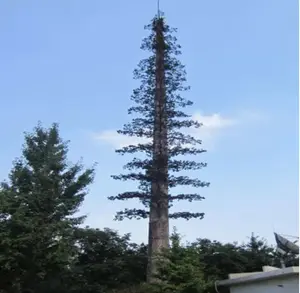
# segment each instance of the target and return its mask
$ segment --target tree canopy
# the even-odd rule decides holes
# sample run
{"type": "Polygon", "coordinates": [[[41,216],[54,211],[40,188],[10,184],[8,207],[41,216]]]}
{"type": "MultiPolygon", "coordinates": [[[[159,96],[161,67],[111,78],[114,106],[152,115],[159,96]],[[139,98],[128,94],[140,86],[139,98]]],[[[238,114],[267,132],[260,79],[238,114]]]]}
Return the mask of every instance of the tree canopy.
{"type": "Polygon", "coordinates": [[[201,147],[202,141],[191,134],[189,128],[198,128],[202,125],[185,112],[185,108],[192,105],[192,101],[186,99],[182,94],[190,88],[186,84],[186,73],[185,68],[178,57],[181,53],[181,47],[178,43],[175,34],[176,30],[168,26],[164,18],[160,15],[154,18],[149,25],[144,27],[151,32],[142,42],[141,49],[149,53],[148,57],[140,61],[137,68],[134,72],[134,78],[140,81],[140,86],[134,90],[131,99],[133,106],[129,108],[128,114],[133,116],[132,121],[124,125],[117,133],[128,136],[146,140],[145,142],[127,146],[115,151],[121,155],[130,154],[134,158],[123,167],[129,172],[125,174],[113,175],[113,179],[126,181],[130,180],[139,183],[137,190],[123,192],[115,196],[110,196],[109,200],[121,200],[136,199],[143,204],[143,209],[132,206],[116,213],[116,220],[122,220],[126,218],[149,218],[148,245],[148,281],[151,282],[156,272],[155,256],[169,246],[169,219],[177,219],[182,218],[188,220],[193,218],[202,219],[204,215],[203,211],[193,212],[188,210],[180,211],[170,211],[175,201],[199,201],[205,198],[194,191],[176,193],[175,189],[181,186],[193,188],[208,187],[209,183],[198,178],[193,178],[179,173],[183,171],[200,170],[208,165],[197,160],[192,160],[187,157],[199,155],[205,152],[201,147]]]}
{"type": "MultiPolygon", "coordinates": [[[[122,155],[128,154],[134,157],[124,167],[129,173],[113,176],[117,180],[131,180],[138,182],[137,190],[123,192],[108,199],[115,200],[137,199],[144,206],[140,210],[132,206],[116,214],[116,219],[149,217],[149,243],[133,243],[130,234],[123,235],[109,228],[85,227],[85,216],[80,210],[95,176],[95,165],[88,168],[80,161],[73,163],[69,161],[69,142],[62,139],[57,123],[45,129],[40,122],[31,132],[25,133],[21,155],[14,161],[6,180],[1,179],[0,190],[0,293],[138,293],[215,293],[215,280],[225,279],[231,273],[260,271],[264,265],[280,267],[282,261],[288,266],[299,266],[299,258],[291,254],[282,255],[262,238],[252,234],[246,243],[224,243],[214,239],[199,238],[186,244],[176,229],[169,236],[169,218],[202,219],[205,212],[172,211],[174,202],[184,200],[191,201],[202,200],[203,196],[195,192],[176,193],[176,186],[199,188],[209,186],[208,182],[177,173],[182,171],[199,170],[206,167],[206,163],[197,160],[197,156],[205,152],[201,147],[201,140],[188,133],[189,128],[202,126],[199,122],[193,120],[184,110],[193,103],[181,95],[190,88],[186,85],[186,72],[179,59],[180,47],[174,34],[176,30],[169,27],[164,18],[159,16],[154,19],[148,27],[150,34],[143,42],[141,48],[149,52],[149,56],[140,62],[133,76],[140,81],[140,86],[134,90],[131,99],[134,105],[127,111],[134,118],[118,132],[124,135],[145,139],[145,142],[120,148],[117,152],[122,155]],[[160,248],[155,268],[152,272],[158,282],[149,282],[149,265],[154,247],[154,241],[164,241],[160,248]]],[[[105,196],[105,185],[99,191],[99,196],[105,196]]]]}
{"type": "Polygon", "coordinates": [[[75,231],[84,220],[85,216],[75,216],[84,200],[88,187],[93,181],[94,169],[84,169],[80,163],[70,164],[67,159],[68,145],[59,136],[58,125],[53,124],[49,129],[45,129],[39,124],[32,133],[25,133],[25,141],[21,157],[15,160],[8,179],[1,184],[0,195],[1,200],[0,211],[0,266],[4,277],[0,279],[8,286],[16,287],[16,290],[33,289],[42,279],[44,283],[66,269],[72,264],[77,253],[77,248],[75,244],[75,231]]]}
{"type": "MultiPolygon", "coordinates": [[[[199,155],[206,151],[201,147],[202,141],[187,133],[187,129],[201,127],[201,123],[192,119],[190,115],[182,111],[187,107],[192,106],[193,102],[184,98],[183,93],[191,88],[186,85],[186,73],[185,68],[178,57],[181,53],[181,47],[177,42],[175,34],[177,30],[167,25],[164,19],[155,17],[145,28],[151,32],[142,42],[141,49],[149,53],[149,57],[140,61],[134,72],[134,79],[140,80],[140,86],[134,90],[131,99],[133,106],[128,109],[128,114],[134,116],[131,122],[126,124],[117,133],[132,137],[143,138],[147,142],[126,146],[116,150],[120,155],[130,154],[134,156],[132,160],[123,167],[130,172],[125,174],[111,176],[117,180],[131,180],[139,182],[138,191],[127,191],[116,196],[109,197],[110,200],[120,200],[137,199],[144,205],[146,209],[129,208],[123,211],[118,212],[116,216],[117,220],[148,217],[151,198],[151,183],[159,174],[153,174],[153,149],[155,110],[154,98],[156,94],[156,73],[157,69],[156,58],[158,47],[163,46],[164,57],[163,64],[165,85],[165,113],[167,120],[168,172],[168,187],[172,189],[180,186],[190,186],[196,188],[209,186],[209,183],[196,178],[194,179],[176,174],[185,170],[198,170],[204,168],[208,164],[187,159],[191,155],[199,155]],[[163,38],[163,44],[158,44],[157,37],[157,22],[161,22],[163,38]]],[[[168,193],[169,207],[172,207],[174,202],[184,200],[191,201],[205,199],[197,193],[185,194],[174,194],[168,193]]],[[[181,211],[168,214],[170,218],[183,218],[187,219],[203,217],[203,213],[192,213],[188,211],[181,211]]]]}

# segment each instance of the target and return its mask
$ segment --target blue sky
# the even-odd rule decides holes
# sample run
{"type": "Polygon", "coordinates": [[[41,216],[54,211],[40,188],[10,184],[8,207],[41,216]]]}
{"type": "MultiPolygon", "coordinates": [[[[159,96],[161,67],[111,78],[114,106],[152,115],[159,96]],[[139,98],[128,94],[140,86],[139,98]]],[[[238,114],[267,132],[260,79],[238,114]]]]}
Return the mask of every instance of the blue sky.
{"type": "MultiPolygon", "coordinates": [[[[244,241],[253,232],[273,242],[273,231],[293,235],[298,234],[298,17],[297,0],[251,0],[179,1],[161,0],[161,6],[170,25],[178,28],[178,39],[183,48],[182,60],[187,67],[188,79],[192,89],[186,96],[195,102],[189,112],[205,124],[198,136],[202,137],[209,152],[199,159],[207,162],[209,166],[196,175],[211,182],[211,187],[200,191],[207,200],[191,204],[183,203],[178,206],[179,210],[186,208],[207,213],[203,221],[173,221],[187,241],[205,237],[225,241],[244,241]]],[[[116,145],[124,143],[123,138],[115,137],[114,131],[130,120],[127,113],[131,91],[137,84],[132,79],[132,72],[139,60],[144,56],[139,48],[142,38],[148,33],[142,29],[156,13],[156,1],[120,0],[101,1],[97,0],[82,1],[76,0],[10,1],[0,1],[0,82],[1,114],[0,177],[5,178],[15,157],[19,156],[25,130],[31,130],[40,119],[46,127],[53,122],[60,122],[62,137],[71,140],[70,159],[74,161],[82,157],[88,166],[97,161],[97,176],[81,212],[88,214],[87,224],[101,228],[107,226],[117,229],[122,233],[131,232],[134,241],[147,241],[147,221],[126,221],[121,223],[112,221],[115,212],[123,207],[130,206],[131,202],[123,203],[109,202],[107,198],[131,186],[111,180],[109,175],[119,173],[127,159],[118,157],[113,150],[116,145]]]]}

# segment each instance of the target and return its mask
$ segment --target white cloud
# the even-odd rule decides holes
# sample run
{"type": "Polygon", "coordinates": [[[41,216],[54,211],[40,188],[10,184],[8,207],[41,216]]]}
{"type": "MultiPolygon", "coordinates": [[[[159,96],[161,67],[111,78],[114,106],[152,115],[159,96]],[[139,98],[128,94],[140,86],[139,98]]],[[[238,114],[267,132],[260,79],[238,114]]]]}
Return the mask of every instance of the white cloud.
{"type": "Polygon", "coordinates": [[[135,145],[139,143],[142,143],[147,142],[147,139],[143,138],[125,136],[125,135],[118,134],[116,130],[106,130],[92,136],[96,140],[104,142],[113,146],[117,148],[126,146],[131,145],[135,145]]]}
{"type": "Polygon", "coordinates": [[[203,123],[201,127],[197,129],[191,129],[190,132],[193,136],[202,140],[204,148],[210,149],[214,148],[216,142],[220,136],[225,134],[227,129],[239,124],[239,120],[233,118],[225,117],[218,113],[216,113],[209,115],[204,115],[200,113],[202,112],[198,112],[193,115],[193,119],[197,120],[199,123],[203,123]]]}
{"type": "MultiPolygon", "coordinates": [[[[191,117],[201,123],[202,123],[202,127],[195,129],[189,129],[187,130],[190,134],[199,139],[203,140],[204,147],[212,148],[221,131],[224,132],[225,130],[238,124],[239,122],[238,120],[233,118],[225,117],[218,113],[214,113],[210,115],[205,115],[200,112],[197,112],[191,117]]],[[[134,145],[138,143],[143,143],[147,141],[147,139],[134,137],[130,137],[119,134],[114,130],[106,130],[99,133],[94,134],[93,137],[96,140],[110,145],[115,148],[123,147],[129,145],[134,145]]]]}
{"type": "Polygon", "coordinates": [[[192,118],[203,124],[202,126],[202,130],[203,128],[211,131],[214,130],[226,128],[234,125],[237,124],[237,120],[229,118],[226,118],[217,113],[216,113],[209,115],[202,115],[199,111],[192,116],[192,118]]]}

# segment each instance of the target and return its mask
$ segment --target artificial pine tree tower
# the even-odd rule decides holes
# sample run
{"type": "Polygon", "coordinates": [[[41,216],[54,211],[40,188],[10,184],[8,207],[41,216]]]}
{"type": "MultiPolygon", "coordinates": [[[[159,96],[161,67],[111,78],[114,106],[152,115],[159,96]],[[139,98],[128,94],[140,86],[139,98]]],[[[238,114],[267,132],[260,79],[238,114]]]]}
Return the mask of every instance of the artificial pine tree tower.
{"type": "Polygon", "coordinates": [[[149,221],[149,242],[148,276],[148,280],[151,281],[153,274],[156,270],[155,257],[154,253],[160,252],[163,248],[168,248],[169,240],[169,219],[168,176],[168,130],[167,123],[168,121],[166,105],[165,68],[165,46],[166,46],[164,38],[164,22],[162,18],[158,16],[153,23],[153,29],[155,33],[155,83],[154,106],[153,146],[152,174],[149,175],[152,177],[151,186],[151,195],[149,221]]]}
{"type": "Polygon", "coordinates": [[[185,86],[186,74],[183,66],[177,57],[181,54],[176,38],[173,34],[176,30],[171,28],[165,23],[165,19],[159,13],[146,28],[151,31],[150,36],[144,39],[141,48],[150,52],[150,56],[139,63],[138,67],[134,72],[134,78],[141,80],[141,85],[133,91],[131,99],[135,104],[127,112],[135,115],[132,121],[124,126],[118,133],[133,137],[144,138],[148,142],[127,146],[115,151],[120,154],[130,154],[136,157],[123,167],[130,171],[126,174],[111,176],[117,180],[133,180],[140,183],[138,191],[125,192],[116,196],[109,197],[110,200],[118,200],[137,199],[144,205],[145,209],[139,209],[133,208],[118,212],[116,216],[117,221],[126,218],[149,218],[149,242],[148,281],[152,282],[157,271],[156,260],[157,254],[169,246],[169,218],[183,218],[188,220],[192,218],[203,218],[203,213],[194,213],[186,211],[168,213],[174,201],[186,200],[191,201],[204,199],[199,194],[193,193],[171,194],[170,189],[180,186],[204,187],[210,184],[187,176],[175,176],[178,172],[186,170],[196,170],[206,166],[207,164],[186,159],[190,155],[197,155],[206,151],[199,147],[202,141],[188,134],[188,128],[201,126],[198,122],[191,119],[189,115],[181,110],[187,106],[191,106],[192,102],[183,98],[180,94],[190,88],[185,86]],[[142,153],[144,158],[135,155],[142,153]]]}

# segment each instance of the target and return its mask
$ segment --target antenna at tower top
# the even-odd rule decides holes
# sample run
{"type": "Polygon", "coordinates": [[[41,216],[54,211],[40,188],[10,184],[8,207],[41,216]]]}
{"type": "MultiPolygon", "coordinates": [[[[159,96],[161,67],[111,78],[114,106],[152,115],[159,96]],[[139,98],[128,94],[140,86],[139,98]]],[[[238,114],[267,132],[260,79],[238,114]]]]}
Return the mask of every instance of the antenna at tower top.
{"type": "Polygon", "coordinates": [[[160,0],[157,0],[157,15],[159,19],[160,17],[160,0]]]}

